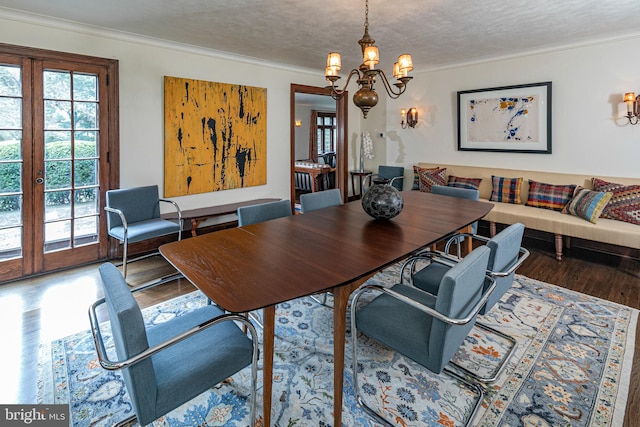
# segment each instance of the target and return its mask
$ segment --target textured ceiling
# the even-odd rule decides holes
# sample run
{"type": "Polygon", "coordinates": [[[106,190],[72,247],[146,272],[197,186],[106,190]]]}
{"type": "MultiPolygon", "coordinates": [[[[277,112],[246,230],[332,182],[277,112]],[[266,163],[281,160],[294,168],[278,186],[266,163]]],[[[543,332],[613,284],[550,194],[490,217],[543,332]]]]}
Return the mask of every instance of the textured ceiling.
{"type": "MultiPolygon", "coordinates": [[[[343,58],[343,70],[355,67],[361,62],[360,49],[357,42],[363,34],[364,0],[334,0],[312,1],[289,0],[0,0],[0,16],[14,13],[11,9],[225,52],[323,71],[328,51],[339,51],[343,58]]],[[[531,52],[640,34],[634,24],[640,21],[640,1],[630,0],[370,0],[369,13],[370,35],[376,40],[382,60],[381,67],[389,72],[398,55],[406,52],[412,54],[416,71],[521,54],[531,52]]]]}

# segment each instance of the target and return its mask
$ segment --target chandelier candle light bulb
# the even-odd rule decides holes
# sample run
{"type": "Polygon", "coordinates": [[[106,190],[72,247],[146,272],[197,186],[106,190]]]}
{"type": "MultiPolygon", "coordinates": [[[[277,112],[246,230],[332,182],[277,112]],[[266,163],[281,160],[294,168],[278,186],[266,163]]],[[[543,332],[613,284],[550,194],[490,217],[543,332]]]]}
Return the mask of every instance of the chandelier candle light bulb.
{"type": "Polygon", "coordinates": [[[358,42],[360,44],[364,62],[356,69],[350,71],[343,89],[336,87],[335,83],[340,77],[337,72],[341,69],[341,61],[340,54],[336,52],[328,53],[325,75],[326,80],[330,82],[331,97],[336,100],[342,97],[351,79],[355,78],[359,87],[353,97],[354,104],[360,108],[365,119],[370,109],[378,103],[378,96],[374,88],[377,76],[379,76],[389,97],[395,99],[405,92],[408,82],[413,78],[407,74],[414,69],[411,56],[405,53],[399,56],[393,68],[393,76],[398,81],[392,85],[388,80],[384,72],[375,68],[380,62],[379,52],[374,39],[368,34],[368,15],[369,9],[368,0],[365,0],[365,12],[364,35],[358,42]],[[396,90],[391,86],[396,86],[396,90]]]}

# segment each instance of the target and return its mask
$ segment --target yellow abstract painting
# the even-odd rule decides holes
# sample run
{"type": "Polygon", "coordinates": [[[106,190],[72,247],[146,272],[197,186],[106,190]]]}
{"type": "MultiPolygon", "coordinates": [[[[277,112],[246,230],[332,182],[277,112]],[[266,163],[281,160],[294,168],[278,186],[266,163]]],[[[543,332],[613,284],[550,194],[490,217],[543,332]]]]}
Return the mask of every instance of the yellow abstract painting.
{"type": "Polygon", "coordinates": [[[266,89],[241,85],[237,85],[165,76],[164,81],[164,111],[165,115],[164,146],[164,198],[261,185],[266,184],[266,89]]]}

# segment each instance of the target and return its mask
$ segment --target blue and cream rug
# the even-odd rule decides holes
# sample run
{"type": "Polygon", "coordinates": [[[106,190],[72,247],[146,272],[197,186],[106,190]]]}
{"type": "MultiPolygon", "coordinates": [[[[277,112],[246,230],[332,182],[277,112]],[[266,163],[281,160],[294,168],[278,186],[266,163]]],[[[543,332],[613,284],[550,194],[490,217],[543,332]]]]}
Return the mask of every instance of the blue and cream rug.
{"type": "MultiPolygon", "coordinates": [[[[626,404],[638,311],[630,308],[519,276],[511,290],[482,320],[518,339],[516,352],[496,382],[488,388],[487,397],[473,422],[473,426],[585,426],[622,425],[626,404]]],[[[277,306],[272,421],[276,426],[330,426],[333,418],[332,310],[317,304],[308,297],[277,306]]],[[[473,397],[458,384],[444,376],[431,373],[418,365],[364,337],[359,337],[359,384],[367,401],[395,426],[459,426],[473,405],[473,397]]],[[[39,370],[39,403],[69,403],[72,426],[109,426],[130,416],[131,408],[120,374],[103,370],[97,360],[89,331],[42,345],[39,370]]],[[[222,384],[156,421],[154,426],[248,426],[249,369],[245,369],[222,384]]],[[[507,342],[475,327],[455,358],[474,371],[490,370],[507,350],[507,342]]],[[[350,334],[347,330],[343,411],[343,426],[377,426],[355,402],[352,377],[350,334]]],[[[165,321],[207,301],[198,291],[145,310],[145,318],[149,324],[165,321]]],[[[395,284],[398,270],[391,268],[373,277],[371,282],[395,284]]],[[[263,413],[259,389],[259,413],[263,413]]]]}

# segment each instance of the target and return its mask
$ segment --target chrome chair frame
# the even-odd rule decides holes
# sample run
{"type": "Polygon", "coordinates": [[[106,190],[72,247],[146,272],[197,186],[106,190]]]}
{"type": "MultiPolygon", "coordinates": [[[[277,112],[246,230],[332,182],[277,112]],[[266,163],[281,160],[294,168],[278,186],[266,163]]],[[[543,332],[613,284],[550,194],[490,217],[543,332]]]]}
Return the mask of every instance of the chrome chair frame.
{"type": "MultiPolygon", "coordinates": [[[[92,304],[89,309],[89,314],[92,336],[100,365],[107,370],[121,370],[137,363],[208,328],[225,321],[235,321],[241,323],[244,328],[249,331],[253,343],[252,366],[251,380],[253,393],[251,407],[251,426],[255,425],[256,415],[257,365],[259,353],[258,335],[254,326],[246,317],[239,314],[231,313],[224,314],[211,319],[148,349],[134,356],[124,360],[116,361],[109,359],[96,312],[99,306],[106,303],[106,299],[103,297],[92,304]]],[[[131,290],[132,294],[157,285],[160,283],[144,284],[131,290]]],[[[124,426],[138,418],[134,415],[116,424],[118,426],[124,426]]]]}

